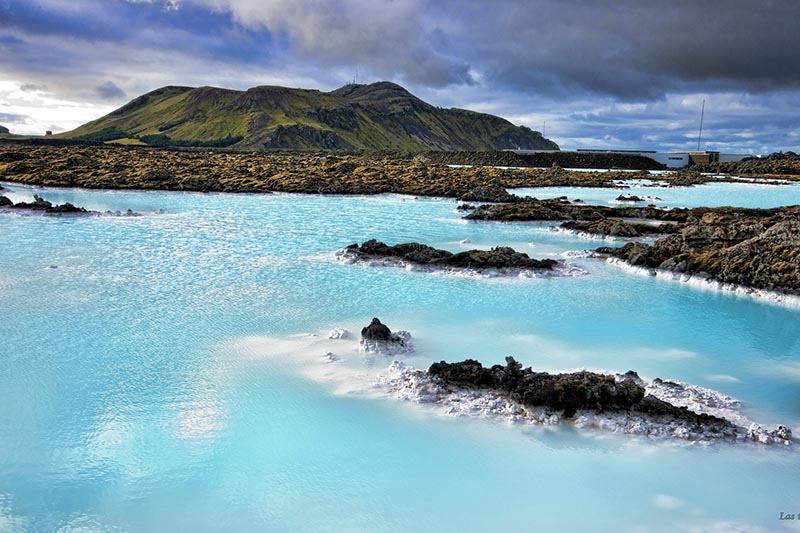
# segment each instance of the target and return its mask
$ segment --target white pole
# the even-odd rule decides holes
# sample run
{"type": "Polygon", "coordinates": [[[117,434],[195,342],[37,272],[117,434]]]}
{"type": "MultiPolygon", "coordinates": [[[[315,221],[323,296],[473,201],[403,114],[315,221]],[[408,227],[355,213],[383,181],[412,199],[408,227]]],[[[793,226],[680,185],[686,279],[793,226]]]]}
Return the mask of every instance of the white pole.
{"type": "Polygon", "coordinates": [[[704,112],[705,100],[704,98],[702,102],[701,115],[700,127],[699,131],[698,140],[697,150],[700,151],[702,132],[703,126],[704,112]]]}

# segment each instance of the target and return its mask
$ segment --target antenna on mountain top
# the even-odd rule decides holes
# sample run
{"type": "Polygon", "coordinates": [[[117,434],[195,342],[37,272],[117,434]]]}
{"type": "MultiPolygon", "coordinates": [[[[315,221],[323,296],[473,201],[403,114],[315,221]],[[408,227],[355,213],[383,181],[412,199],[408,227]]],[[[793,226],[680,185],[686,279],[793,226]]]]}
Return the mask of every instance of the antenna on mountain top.
{"type": "Polygon", "coordinates": [[[701,142],[703,125],[704,115],[705,98],[702,102],[701,114],[701,118],[699,132],[698,139],[697,150],[700,151],[701,142]]]}

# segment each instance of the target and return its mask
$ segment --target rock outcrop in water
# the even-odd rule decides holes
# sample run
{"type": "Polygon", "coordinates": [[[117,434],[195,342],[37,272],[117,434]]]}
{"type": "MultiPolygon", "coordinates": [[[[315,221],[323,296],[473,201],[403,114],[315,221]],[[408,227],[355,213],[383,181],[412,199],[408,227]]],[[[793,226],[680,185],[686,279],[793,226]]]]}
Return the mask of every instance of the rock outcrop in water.
{"type": "Polygon", "coordinates": [[[91,214],[85,208],[77,207],[70,203],[55,205],[35,194],[33,202],[22,202],[14,203],[6,197],[0,197],[0,206],[12,209],[17,209],[37,211],[49,214],[91,214]]]}
{"type": "Polygon", "coordinates": [[[608,375],[585,371],[562,374],[535,372],[508,356],[505,366],[495,365],[488,369],[473,359],[456,363],[436,362],[426,371],[414,369],[402,363],[394,362],[380,384],[396,397],[421,403],[440,405],[446,414],[454,416],[488,416],[504,418],[516,422],[552,425],[567,422],[579,428],[591,428],[645,436],[658,439],[682,439],[694,442],[710,443],[717,440],[750,441],[766,444],[791,444],[792,430],[785,426],[766,429],[748,420],[738,412],[739,402],[721,393],[687,384],[657,379],[649,383],[643,382],[635,372],[630,371],[623,375],[608,375]]]}
{"type": "Polygon", "coordinates": [[[507,357],[505,366],[495,365],[490,368],[484,368],[480,362],[470,359],[455,363],[440,362],[432,364],[428,370],[431,375],[437,377],[445,383],[503,391],[512,399],[524,405],[543,407],[563,412],[562,416],[569,418],[575,415],[578,409],[613,410],[628,409],[639,405],[644,397],[644,388],[637,384],[632,374],[617,382],[614,376],[584,371],[568,374],[550,374],[543,372],[534,372],[529,368],[525,368],[512,357],[507,357]]]}
{"type": "Polygon", "coordinates": [[[81,215],[94,216],[98,215],[117,216],[139,216],[139,214],[129,209],[125,212],[117,211],[110,211],[102,212],[88,210],[82,207],[78,207],[68,202],[61,204],[55,205],[35,194],[33,202],[22,202],[14,203],[5,196],[0,196],[0,208],[29,212],[40,213],[46,215],[81,215]]]}
{"type": "Polygon", "coordinates": [[[541,200],[534,198],[524,198],[512,203],[490,204],[480,205],[463,218],[468,220],[511,221],[595,221],[605,218],[648,219],[663,221],[683,221],[691,214],[689,209],[674,209],[670,210],[648,206],[613,206],[591,205],[568,201],[566,197],[541,200]]]}
{"type": "Polygon", "coordinates": [[[618,219],[609,219],[605,218],[597,221],[568,221],[561,224],[561,228],[592,235],[625,238],[635,238],[650,235],[660,235],[669,234],[675,231],[675,224],[661,224],[655,225],[642,222],[628,222],[618,219]]]}
{"type": "Polygon", "coordinates": [[[338,257],[345,261],[396,266],[418,265],[438,270],[469,270],[479,272],[490,270],[517,272],[521,270],[536,270],[551,271],[559,263],[552,259],[534,259],[509,247],[497,247],[490,250],[472,250],[455,253],[438,249],[419,243],[406,243],[392,246],[373,239],[365,242],[361,245],[353,244],[338,252],[338,257]]]}
{"type": "Polygon", "coordinates": [[[629,243],[621,248],[599,247],[598,253],[620,259],[633,266],[707,278],[723,283],[771,291],[800,294],[800,206],[767,210],[726,208],[694,210],[699,216],[679,225],[675,234],[657,241],[652,245],[641,243],[629,243]]]}
{"type": "Polygon", "coordinates": [[[368,326],[364,327],[361,332],[360,348],[364,351],[372,353],[387,355],[393,355],[407,353],[413,351],[410,332],[401,330],[394,333],[375,316],[368,326]]]}

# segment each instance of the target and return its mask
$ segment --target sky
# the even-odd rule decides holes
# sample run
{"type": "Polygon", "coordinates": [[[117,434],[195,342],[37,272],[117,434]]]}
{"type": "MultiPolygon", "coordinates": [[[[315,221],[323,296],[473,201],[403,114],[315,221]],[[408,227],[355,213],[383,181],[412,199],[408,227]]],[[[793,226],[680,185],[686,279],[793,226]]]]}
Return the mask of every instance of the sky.
{"type": "Polygon", "coordinates": [[[457,107],[495,114],[543,133],[564,148],[685,150],[697,149],[701,112],[705,100],[701,149],[757,154],[800,149],[800,0],[143,0],[0,0],[0,124],[19,134],[43,134],[45,130],[66,131],[109,112],[141,94],[165,85],[210,86],[244,89],[262,84],[332,90],[356,79],[363,84],[386,79],[400,84],[427,102],[442,107],[457,107]]]}

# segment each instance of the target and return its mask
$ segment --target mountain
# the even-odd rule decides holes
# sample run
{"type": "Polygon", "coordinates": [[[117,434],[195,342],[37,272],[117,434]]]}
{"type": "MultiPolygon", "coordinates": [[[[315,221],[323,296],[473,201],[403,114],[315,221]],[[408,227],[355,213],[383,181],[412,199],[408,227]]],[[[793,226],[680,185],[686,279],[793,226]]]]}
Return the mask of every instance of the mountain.
{"type": "Polygon", "coordinates": [[[422,150],[558,149],[557,145],[529,128],[515,125],[500,117],[466,110],[438,108],[419,99],[400,86],[390,82],[378,82],[367,85],[350,84],[330,92],[270,86],[260,86],[243,91],[206,87],[197,88],[168,86],[143,95],[105,116],[59,136],[73,139],[162,146],[228,146],[235,149],[422,150]]]}
{"type": "Polygon", "coordinates": [[[7,128],[3,126],[0,126],[0,134],[10,134],[10,130],[7,128]]]}

